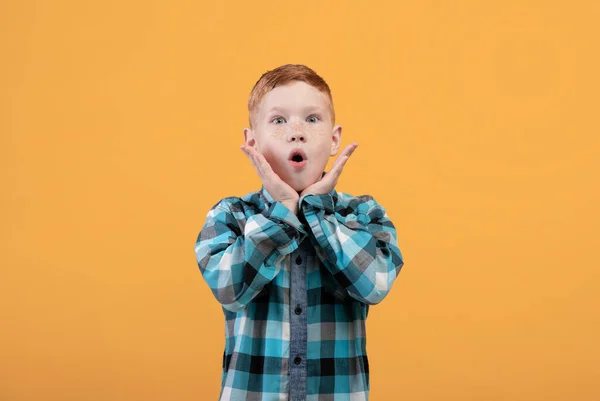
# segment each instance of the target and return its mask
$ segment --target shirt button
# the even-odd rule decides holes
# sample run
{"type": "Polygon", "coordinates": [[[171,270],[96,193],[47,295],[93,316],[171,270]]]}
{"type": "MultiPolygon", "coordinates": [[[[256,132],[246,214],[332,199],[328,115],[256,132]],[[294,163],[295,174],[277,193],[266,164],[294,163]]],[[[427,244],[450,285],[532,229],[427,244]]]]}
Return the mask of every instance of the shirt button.
{"type": "Polygon", "coordinates": [[[295,309],[295,313],[298,315],[300,315],[302,311],[301,307],[299,306],[298,305],[295,309]]]}
{"type": "Polygon", "coordinates": [[[303,359],[299,356],[296,356],[294,360],[294,363],[297,365],[301,364],[302,360],[303,359]]]}
{"type": "Polygon", "coordinates": [[[299,265],[302,263],[302,259],[300,255],[298,255],[295,261],[296,264],[299,265]]]}

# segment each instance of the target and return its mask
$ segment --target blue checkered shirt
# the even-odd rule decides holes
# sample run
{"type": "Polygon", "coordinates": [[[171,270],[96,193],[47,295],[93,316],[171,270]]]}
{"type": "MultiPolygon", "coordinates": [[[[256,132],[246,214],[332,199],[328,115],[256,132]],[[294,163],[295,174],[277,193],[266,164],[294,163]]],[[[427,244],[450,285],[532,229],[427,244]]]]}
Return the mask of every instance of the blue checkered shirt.
{"type": "Polygon", "coordinates": [[[354,196],[333,190],[327,194],[307,194],[299,198],[297,215],[273,198],[264,187],[241,197],[227,197],[216,203],[208,213],[195,245],[197,263],[204,279],[223,309],[226,336],[219,401],[360,401],[369,399],[369,366],[366,349],[366,320],[370,306],[380,303],[389,292],[404,263],[397,241],[396,231],[384,208],[370,195],[354,196]]]}

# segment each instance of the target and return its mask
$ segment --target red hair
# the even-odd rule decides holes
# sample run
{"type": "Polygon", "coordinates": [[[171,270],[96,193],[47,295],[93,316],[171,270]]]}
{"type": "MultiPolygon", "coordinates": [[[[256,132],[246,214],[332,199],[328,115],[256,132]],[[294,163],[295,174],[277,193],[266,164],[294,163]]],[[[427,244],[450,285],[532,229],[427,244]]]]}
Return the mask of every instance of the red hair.
{"type": "Polygon", "coordinates": [[[253,115],[255,114],[262,99],[266,94],[276,87],[283,85],[295,80],[307,83],[326,95],[329,100],[329,107],[333,125],[335,122],[335,114],[333,105],[333,101],[330,89],[326,81],[313,70],[305,65],[299,64],[286,64],[264,73],[255,84],[251,91],[248,102],[249,120],[250,128],[252,128],[253,115]]]}

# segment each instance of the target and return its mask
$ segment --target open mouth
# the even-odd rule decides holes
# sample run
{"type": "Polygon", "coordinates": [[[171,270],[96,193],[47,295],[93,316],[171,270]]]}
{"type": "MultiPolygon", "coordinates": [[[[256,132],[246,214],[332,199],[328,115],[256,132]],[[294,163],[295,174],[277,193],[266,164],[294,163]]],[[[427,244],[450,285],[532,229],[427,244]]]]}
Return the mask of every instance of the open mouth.
{"type": "Polygon", "coordinates": [[[294,168],[297,169],[303,168],[307,161],[306,155],[303,150],[299,148],[294,148],[290,153],[289,157],[289,161],[294,168]]]}

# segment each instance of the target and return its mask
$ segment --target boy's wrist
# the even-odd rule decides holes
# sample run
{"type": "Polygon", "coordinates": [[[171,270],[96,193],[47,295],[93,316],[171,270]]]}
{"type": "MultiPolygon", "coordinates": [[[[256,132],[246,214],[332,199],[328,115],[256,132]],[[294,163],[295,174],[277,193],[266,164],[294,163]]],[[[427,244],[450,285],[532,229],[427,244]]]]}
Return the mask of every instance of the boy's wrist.
{"type": "Polygon", "coordinates": [[[298,210],[297,204],[294,204],[286,202],[282,202],[283,205],[285,206],[295,214],[297,214],[297,208],[298,210]]]}

